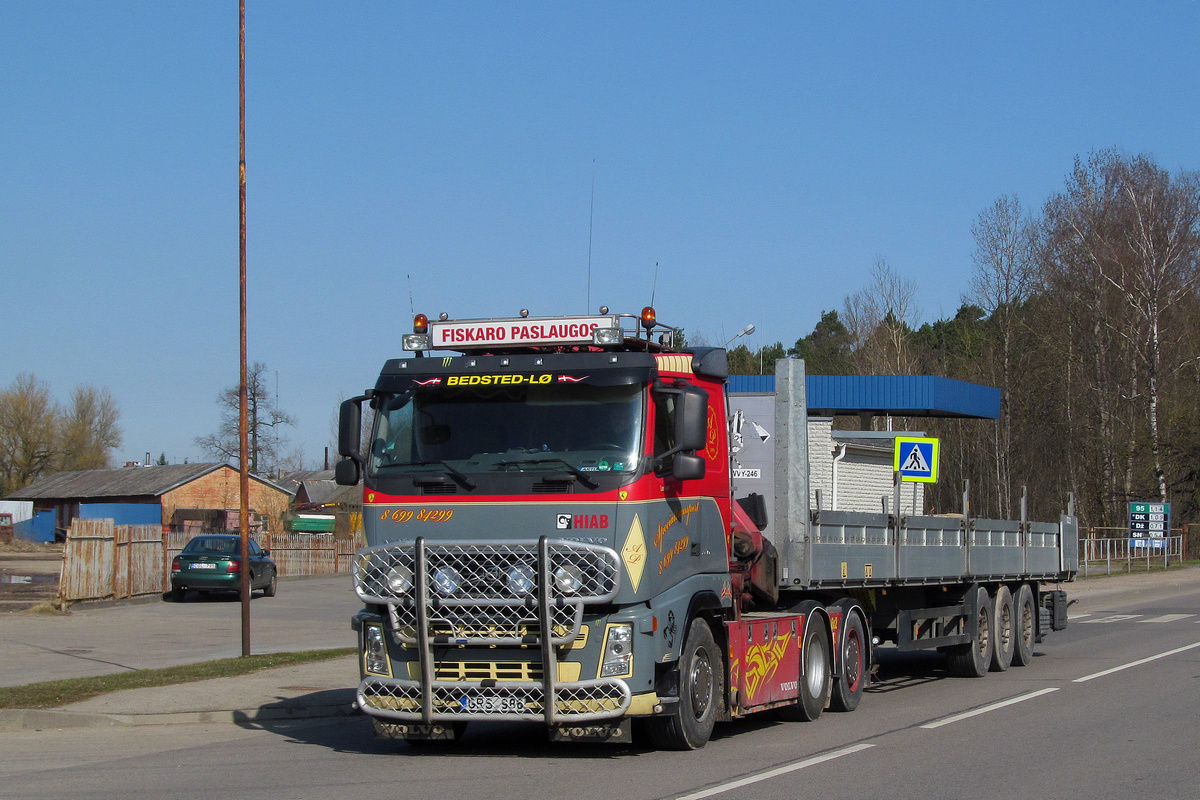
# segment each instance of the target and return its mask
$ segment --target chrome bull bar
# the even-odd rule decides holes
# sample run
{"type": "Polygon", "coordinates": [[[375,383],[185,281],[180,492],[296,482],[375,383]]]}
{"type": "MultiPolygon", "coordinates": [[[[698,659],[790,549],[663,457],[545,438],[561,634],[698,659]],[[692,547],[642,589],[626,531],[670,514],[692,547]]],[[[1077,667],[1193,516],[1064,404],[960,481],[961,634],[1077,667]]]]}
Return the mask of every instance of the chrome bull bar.
{"type": "Polygon", "coordinates": [[[561,717],[582,721],[616,717],[628,707],[630,694],[625,682],[615,679],[559,683],[555,648],[571,643],[580,633],[584,605],[611,602],[620,587],[619,557],[613,550],[600,546],[542,537],[536,541],[456,542],[429,543],[419,536],[412,545],[382,545],[358,551],[354,567],[356,593],[366,603],[387,605],[393,638],[418,650],[420,681],[368,676],[359,687],[359,706],[384,716],[430,724],[434,718],[530,719],[540,715],[549,726],[561,717]],[[434,680],[433,645],[486,646],[539,645],[543,668],[541,682],[450,682],[434,680]]]}

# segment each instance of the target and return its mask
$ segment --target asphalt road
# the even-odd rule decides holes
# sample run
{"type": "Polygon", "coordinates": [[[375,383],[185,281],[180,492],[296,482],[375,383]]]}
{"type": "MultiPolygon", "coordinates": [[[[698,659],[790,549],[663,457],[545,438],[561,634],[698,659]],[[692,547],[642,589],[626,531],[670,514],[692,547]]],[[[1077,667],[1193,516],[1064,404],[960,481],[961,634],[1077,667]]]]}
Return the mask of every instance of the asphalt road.
{"type": "Polygon", "coordinates": [[[1181,800],[1200,797],[1195,723],[1200,711],[1200,587],[1191,575],[1185,581],[1093,597],[1074,607],[1070,627],[1037,647],[1034,665],[975,680],[947,678],[941,660],[931,655],[886,658],[879,680],[854,714],[825,714],[811,725],[752,718],[719,726],[710,745],[694,753],[657,752],[622,746],[547,744],[538,726],[506,724],[475,725],[458,745],[417,747],[372,739],[368,721],[355,719],[248,728],[229,725],[0,733],[0,798],[316,798],[343,795],[506,799],[565,797],[592,800],[783,798],[1021,798],[1181,800]]]}

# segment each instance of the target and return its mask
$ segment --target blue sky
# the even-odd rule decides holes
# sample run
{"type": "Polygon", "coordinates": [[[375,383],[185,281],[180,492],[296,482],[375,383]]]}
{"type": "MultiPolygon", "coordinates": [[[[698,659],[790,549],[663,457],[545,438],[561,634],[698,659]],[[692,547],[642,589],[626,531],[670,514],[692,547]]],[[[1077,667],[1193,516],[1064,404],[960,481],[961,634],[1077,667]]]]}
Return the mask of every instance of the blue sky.
{"type": "MultiPolygon", "coordinates": [[[[1171,172],[1200,168],[1200,7],[1199,3],[695,3],[363,2],[352,4],[247,0],[249,357],[277,370],[282,405],[299,420],[290,441],[319,467],[337,400],[368,387],[410,326],[410,288],[417,311],[473,317],[578,313],[601,305],[634,312],[650,300],[656,261],[658,318],[718,344],[753,322],[752,349],[778,340],[789,346],[867,281],[876,257],[916,285],[922,320],[953,315],[969,285],[974,218],[1001,194],[1016,194],[1033,210],[1061,188],[1075,156],[1110,147],[1150,155],[1171,172]],[[589,308],[589,203],[595,177],[589,308]]],[[[65,401],[77,383],[107,387],[121,405],[125,442],[115,462],[163,453],[172,461],[203,458],[192,439],[216,429],[218,391],[238,380],[237,3],[7,0],[0,9],[0,387],[31,371],[65,401]]]]}

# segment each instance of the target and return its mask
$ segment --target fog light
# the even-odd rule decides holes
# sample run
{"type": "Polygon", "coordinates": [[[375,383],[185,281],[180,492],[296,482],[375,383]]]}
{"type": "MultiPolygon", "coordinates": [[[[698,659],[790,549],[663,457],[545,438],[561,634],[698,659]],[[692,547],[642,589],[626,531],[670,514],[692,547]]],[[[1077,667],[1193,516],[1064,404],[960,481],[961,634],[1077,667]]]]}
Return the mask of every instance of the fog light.
{"type": "Polygon", "coordinates": [[[509,591],[516,595],[527,595],[533,592],[536,585],[534,570],[530,566],[523,564],[517,564],[510,569],[507,576],[507,584],[509,591]]]}
{"type": "Polygon", "coordinates": [[[404,351],[423,351],[431,349],[430,336],[427,334],[405,334],[402,338],[402,346],[404,351]]]}
{"type": "Polygon", "coordinates": [[[389,591],[393,596],[400,597],[409,594],[412,588],[412,570],[406,565],[402,564],[398,564],[389,571],[387,578],[387,586],[389,591]]]}
{"type": "Polygon", "coordinates": [[[598,328],[593,331],[593,343],[598,346],[613,345],[619,345],[623,343],[623,331],[619,328],[598,328]]]}
{"type": "Polygon", "coordinates": [[[433,587],[440,594],[444,596],[449,596],[458,592],[461,585],[461,577],[457,570],[451,567],[439,567],[434,572],[432,578],[433,587]]]}
{"type": "Polygon", "coordinates": [[[572,565],[565,565],[556,569],[554,576],[556,586],[560,593],[567,595],[572,595],[576,594],[581,590],[583,581],[581,570],[576,566],[572,565]]]}

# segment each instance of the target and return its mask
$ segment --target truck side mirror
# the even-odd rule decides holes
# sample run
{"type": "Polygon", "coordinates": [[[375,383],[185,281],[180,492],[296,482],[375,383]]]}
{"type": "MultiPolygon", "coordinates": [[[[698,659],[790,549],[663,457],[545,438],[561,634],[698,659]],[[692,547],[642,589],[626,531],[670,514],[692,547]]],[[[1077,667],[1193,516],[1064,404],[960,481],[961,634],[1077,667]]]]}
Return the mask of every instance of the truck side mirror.
{"type": "Polygon", "coordinates": [[[337,462],[335,466],[335,481],[337,485],[349,486],[358,485],[360,477],[360,468],[358,463],[351,459],[345,459],[337,462]]]}
{"type": "Polygon", "coordinates": [[[704,449],[707,444],[707,428],[708,394],[694,389],[686,389],[678,397],[675,421],[675,439],[677,448],[682,451],[694,451],[704,449]]]}
{"type": "Polygon", "coordinates": [[[361,398],[352,398],[342,402],[340,406],[339,423],[338,450],[339,454],[356,462],[361,460],[361,455],[359,451],[361,436],[361,398]]]}
{"type": "Polygon", "coordinates": [[[703,478],[706,473],[706,465],[704,459],[700,456],[681,453],[674,457],[671,470],[673,476],[678,480],[697,480],[703,478]]]}

